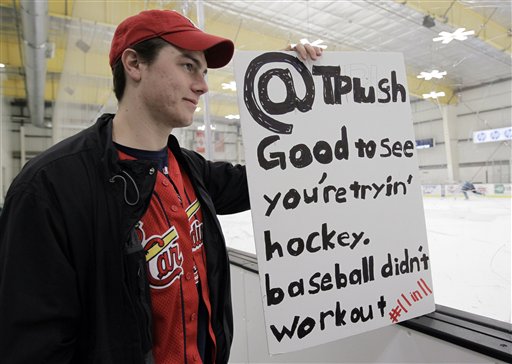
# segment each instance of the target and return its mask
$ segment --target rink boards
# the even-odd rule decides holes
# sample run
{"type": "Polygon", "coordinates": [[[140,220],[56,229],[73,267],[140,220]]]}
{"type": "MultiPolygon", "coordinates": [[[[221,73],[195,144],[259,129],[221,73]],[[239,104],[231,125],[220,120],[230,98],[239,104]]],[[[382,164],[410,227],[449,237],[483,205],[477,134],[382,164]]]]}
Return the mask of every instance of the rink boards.
{"type": "MultiPolygon", "coordinates": [[[[463,197],[461,189],[461,184],[424,184],[422,187],[422,191],[423,197],[463,197]]],[[[511,184],[498,183],[492,184],[482,184],[474,183],[476,190],[481,193],[486,197],[506,197],[510,198],[512,196],[511,189],[511,184]]]]}

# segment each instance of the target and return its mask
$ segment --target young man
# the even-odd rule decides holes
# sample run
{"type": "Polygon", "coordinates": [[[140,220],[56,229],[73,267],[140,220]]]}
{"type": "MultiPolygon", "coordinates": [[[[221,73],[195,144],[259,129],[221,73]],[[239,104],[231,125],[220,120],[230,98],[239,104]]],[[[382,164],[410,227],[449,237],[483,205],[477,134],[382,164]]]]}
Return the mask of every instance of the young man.
{"type": "Polygon", "coordinates": [[[464,181],[461,186],[461,191],[462,191],[465,198],[465,200],[469,200],[468,192],[471,192],[477,195],[483,195],[481,192],[477,191],[477,190],[474,185],[474,184],[468,181],[464,181]]]}
{"type": "MultiPolygon", "coordinates": [[[[13,183],[7,195],[0,221],[0,362],[5,363],[138,363],[224,363],[228,361],[233,330],[228,255],[217,215],[240,212],[249,208],[246,174],[242,166],[206,161],[198,154],[181,148],[170,133],[173,129],[190,125],[200,96],[209,90],[204,78],[207,68],[223,67],[231,60],[234,47],[232,41],[201,32],[186,18],[173,11],[149,10],[127,19],[115,31],[110,53],[110,62],[114,76],[114,90],[119,102],[118,113],[101,116],[94,126],[56,145],[29,162],[13,183]]],[[[315,59],[321,50],[299,45],[298,55],[315,59]]]]}

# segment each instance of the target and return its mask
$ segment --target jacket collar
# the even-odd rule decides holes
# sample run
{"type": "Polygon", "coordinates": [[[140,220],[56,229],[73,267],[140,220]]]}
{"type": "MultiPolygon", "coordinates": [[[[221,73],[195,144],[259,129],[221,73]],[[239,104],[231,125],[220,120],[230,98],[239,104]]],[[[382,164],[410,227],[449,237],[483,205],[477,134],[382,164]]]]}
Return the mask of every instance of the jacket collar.
{"type": "MultiPolygon", "coordinates": [[[[98,118],[95,125],[93,127],[96,132],[98,140],[101,146],[102,154],[101,158],[102,162],[106,164],[107,167],[110,171],[119,172],[119,168],[118,163],[119,163],[118,152],[114,145],[112,137],[113,119],[116,114],[106,113],[98,118]]],[[[181,158],[181,148],[178,141],[175,136],[171,134],[168,138],[167,146],[171,149],[171,151],[181,158]]]]}
{"type": "Polygon", "coordinates": [[[119,162],[118,153],[113,143],[112,136],[112,128],[113,124],[112,121],[115,115],[106,113],[102,115],[97,119],[96,124],[92,127],[94,130],[100,147],[102,164],[106,169],[106,175],[110,177],[113,174],[119,173],[121,169],[118,163],[119,162]]]}
{"type": "MultiPolygon", "coordinates": [[[[121,164],[125,164],[126,161],[119,161],[118,152],[114,145],[112,138],[113,119],[116,114],[105,113],[98,118],[96,124],[92,127],[96,134],[97,139],[99,143],[101,152],[101,158],[102,164],[105,168],[106,175],[110,178],[114,175],[120,173],[122,168],[121,164]]],[[[171,134],[168,138],[167,146],[172,152],[180,163],[185,165],[183,155],[177,138],[171,134]]]]}

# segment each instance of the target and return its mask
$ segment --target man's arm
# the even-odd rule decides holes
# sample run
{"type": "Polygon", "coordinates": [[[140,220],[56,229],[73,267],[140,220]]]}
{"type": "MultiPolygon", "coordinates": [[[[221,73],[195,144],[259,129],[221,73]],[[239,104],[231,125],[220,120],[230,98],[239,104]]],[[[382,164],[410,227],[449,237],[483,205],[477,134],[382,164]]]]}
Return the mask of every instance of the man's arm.
{"type": "Polygon", "coordinates": [[[245,166],[238,165],[234,165],[224,162],[207,162],[208,176],[208,189],[213,201],[218,214],[230,214],[244,211],[250,208],[249,196],[246,171],[245,166]]]}
{"type": "Polygon", "coordinates": [[[33,194],[23,190],[18,193],[8,195],[0,220],[0,362],[13,364],[22,363],[69,363],[73,355],[79,310],[76,276],[69,259],[66,247],[66,234],[57,207],[33,194]]]}

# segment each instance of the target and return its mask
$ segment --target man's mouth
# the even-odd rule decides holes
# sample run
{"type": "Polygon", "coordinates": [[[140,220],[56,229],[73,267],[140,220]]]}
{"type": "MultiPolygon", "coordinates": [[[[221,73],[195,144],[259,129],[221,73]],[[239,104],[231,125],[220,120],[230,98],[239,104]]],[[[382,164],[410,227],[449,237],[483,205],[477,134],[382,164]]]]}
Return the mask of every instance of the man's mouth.
{"type": "Polygon", "coordinates": [[[185,100],[191,103],[195,106],[197,106],[198,102],[197,100],[188,98],[184,98],[185,100]]]}

